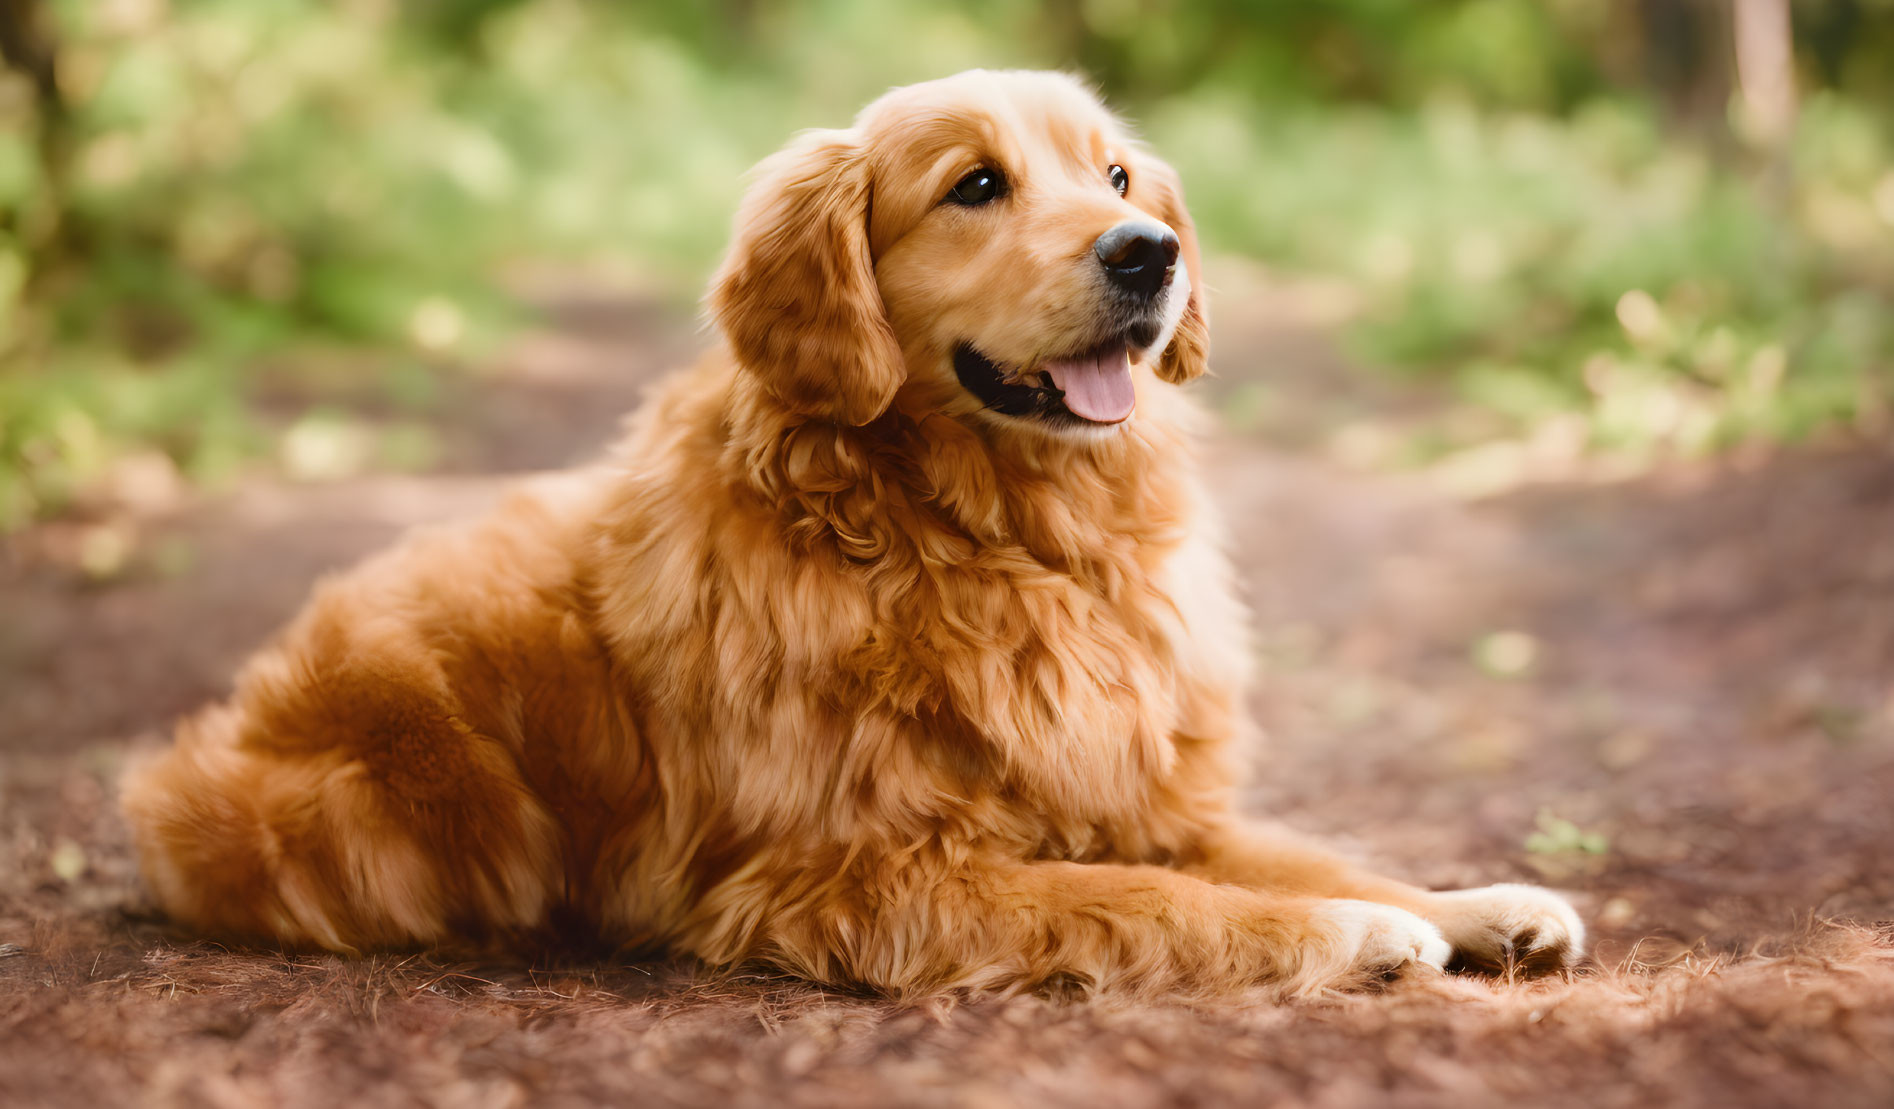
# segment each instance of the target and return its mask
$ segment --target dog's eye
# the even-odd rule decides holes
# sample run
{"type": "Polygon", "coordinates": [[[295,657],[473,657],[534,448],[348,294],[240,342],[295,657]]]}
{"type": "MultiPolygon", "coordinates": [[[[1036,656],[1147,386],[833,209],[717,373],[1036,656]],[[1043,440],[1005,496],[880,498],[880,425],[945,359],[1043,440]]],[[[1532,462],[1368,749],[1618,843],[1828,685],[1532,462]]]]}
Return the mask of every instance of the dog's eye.
{"type": "Polygon", "coordinates": [[[1115,164],[1108,167],[1108,176],[1114,188],[1121,197],[1126,194],[1129,186],[1129,179],[1127,171],[1121,166],[1115,164]]]}
{"type": "Polygon", "coordinates": [[[1003,194],[1006,182],[1004,177],[997,169],[981,168],[970,173],[957,182],[947,196],[948,201],[965,206],[975,206],[987,203],[1003,194]]]}

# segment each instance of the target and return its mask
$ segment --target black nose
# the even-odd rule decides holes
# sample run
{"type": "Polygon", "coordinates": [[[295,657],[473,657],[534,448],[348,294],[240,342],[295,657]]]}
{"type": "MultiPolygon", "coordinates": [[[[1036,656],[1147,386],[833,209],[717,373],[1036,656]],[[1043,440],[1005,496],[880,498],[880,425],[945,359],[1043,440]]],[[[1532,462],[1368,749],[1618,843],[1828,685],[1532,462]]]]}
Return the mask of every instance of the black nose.
{"type": "Polygon", "coordinates": [[[1094,243],[1094,250],[1113,284],[1124,291],[1145,299],[1153,297],[1171,281],[1180,243],[1174,232],[1160,224],[1146,221],[1128,221],[1111,228],[1094,243]]]}

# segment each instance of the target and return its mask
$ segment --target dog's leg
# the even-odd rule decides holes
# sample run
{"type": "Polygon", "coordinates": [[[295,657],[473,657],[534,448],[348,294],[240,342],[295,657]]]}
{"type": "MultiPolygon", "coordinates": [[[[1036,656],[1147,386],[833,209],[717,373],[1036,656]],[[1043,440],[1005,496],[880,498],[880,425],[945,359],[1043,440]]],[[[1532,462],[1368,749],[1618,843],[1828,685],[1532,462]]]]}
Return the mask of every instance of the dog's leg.
{"type": "Polygon", "coordinates": [[[1164,867],[1053,862],[962,867],[923,879],[912,861],[902,865],[897,889],[852,879],[815,908],[777,919],[764,939],[770,958],[797,973],[820,980],[855,982],[907,996],[954,988],[1027,989],[1062,983],[1121,992],[1225,992],[1251,983],[1269,983],[1285,996],[1366,985],[1402,972],[1441,968],[1450,950],[1434,925],[1403,909],[1367,901],[1279,896],[1208,882],[1164,867]]]}
{"type": "Polygon", "coordinates": [[[1554,970],[1574,964],[1583,954],[1584,926],[1569,902],[1554,892],[1528,885],[1502,884],[1472,889],[1435,892],[1382,877],[1285,831],[1237,823],[1221,826],[1199,844],[1201,855],[1183,869],[1217,881],[1296,896],[1355,898],[1405,908],[1437,925],[1453,947],[1455,961],[1492,968],[1516,965],[1529,970],[1554,970]]]}

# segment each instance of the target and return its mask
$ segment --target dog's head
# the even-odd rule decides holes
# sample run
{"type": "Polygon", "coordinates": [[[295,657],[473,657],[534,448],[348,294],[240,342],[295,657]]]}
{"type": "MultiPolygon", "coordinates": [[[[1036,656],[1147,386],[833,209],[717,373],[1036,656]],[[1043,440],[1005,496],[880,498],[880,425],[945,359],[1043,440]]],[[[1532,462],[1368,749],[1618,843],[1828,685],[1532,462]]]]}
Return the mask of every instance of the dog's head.
{"type": "Polygon", "coordinates": [[[1196,241],[1175,172],[1134,142],[1082,84],[1062,74],[975,71],[893,91],[869,106],[849,130],[809,132],[763,163],[738,215],[733,245],[713,285],[709,307],[740,361],[783,405],[812,418],[861,425],[878,417],[904,390],[919,404],[958,416],[1062,434],[1101,434],[1130,417],[1151,376],[1176,384],[1203,373],[1208,339],[1196,241]]]}

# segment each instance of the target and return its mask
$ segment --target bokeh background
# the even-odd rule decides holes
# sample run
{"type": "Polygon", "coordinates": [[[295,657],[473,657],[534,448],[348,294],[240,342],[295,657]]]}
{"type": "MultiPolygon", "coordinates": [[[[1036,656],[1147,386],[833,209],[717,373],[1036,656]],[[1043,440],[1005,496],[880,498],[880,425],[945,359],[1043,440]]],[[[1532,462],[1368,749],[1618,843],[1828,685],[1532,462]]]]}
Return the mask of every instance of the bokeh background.
{"type": "MultiPolygon", "coordinates": [[[[130,452],[160,451],[190,482],[219,482],[281,446],[251,403],[273,377],[317,398],[342,353],[376,366],[388,396],[421,414],[441,369],[476,360],[520,321],[520,268],[556,262],[687,304],[724,240],[744,170],[798,127],[838,125],[883,88],[976,65],[1067,67],[1088,74],[1182,171],[1209,248],[1333,282],[1351,353],[1370,367],[1449,382],[1483,414],[1387,447],[1427,459],[1478,440],[1535,434],[1581,439],[1585,449],[1643,454],[1886,426],[1894,334],[1894,8],[1887,0],[1501,0],[1286,2],[1127,0],[902,5],[850,0],[588,3],[566,0],[9,0],[0,23],[7,67],[0,79],[0,527],[69,508],[130,452]]],[[[382,462],[424,467],[437,454],[421,422],[379,430],[382,462]]]]}
{"type": "Polygon", "coordinates": [[[0,1104],[1073,1104],[1894,1104],[1894,293],[1894,0],[969,0],[913,6],[865,0],[0,0],[0,1104]],[[1204,463],[1256,621],[1258,764],[1242,803],[1435,888],[1530,880],[1571,891],[1591,927],[1596,960],[1570,982],[1412,981],[1389,995],[1298,1006],[1074,1005],[1030,997],[923,1012],[769,976],[601,955],[461,963],[422,953],[364,959],[226,948],[169,930],[144,904],[112,786],[125,760],[210,698],[317,581],[420,525],[477,514],[518,474],[595,457],[652,380],[704,349],[696,305],[751,165],[801,127],[840,125],[883,88],[979,65],[1077,69],[1181,171],[1208,255],[1215,375],[1190,387],[1218,419],[1204,463]]]}

